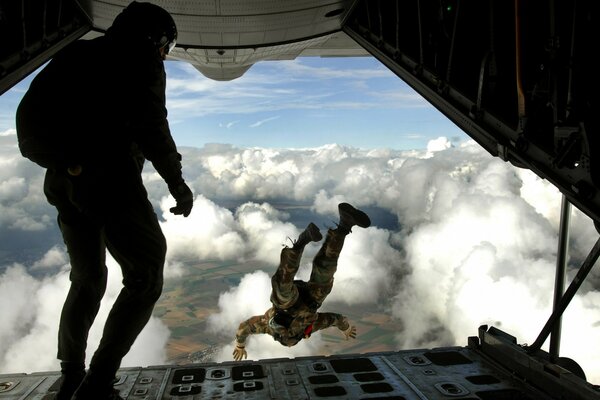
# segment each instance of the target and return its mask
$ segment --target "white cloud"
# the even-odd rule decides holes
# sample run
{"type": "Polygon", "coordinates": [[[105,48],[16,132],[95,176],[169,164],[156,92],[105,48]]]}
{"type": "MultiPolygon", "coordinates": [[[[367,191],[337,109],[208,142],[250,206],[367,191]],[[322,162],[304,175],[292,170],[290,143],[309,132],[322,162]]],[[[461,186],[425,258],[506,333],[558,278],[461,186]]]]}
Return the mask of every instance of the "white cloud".
{"type": "Polygon", "coordinates": [[[9,136],[16,135],[16,129],[12,128],[11,128],[4,131],[0,132],[0,136],[9,136]]]}
{"type": "Polygon", "coordinates": [[[231,212],[218,206],[201,195],[196,195],[193,209],[189,217],[185,218],[171,214],[168,210],[176,204],[172,197],[165,197],[161,203],[164,221],[162,225],[163,232],[168,239],[168,258],[193,257],[200,259],[216,257],[220,259],[236,259],[245,253],[245,245],[243,239],[237,231],[236,222],[231,212]]]}
{"type": "Polygon", "coordinates": [[[34,163],[22,157],[18,150],[16,134],[6,136],[0,136],[0,231],[7,234],[11,231],[45,231],[55,222],[53,208],[47,204],[43,191],[43,178],[44,170],[34,163]]]}
{"type": "Polygon", "coordinates": [[[253,128],[259,127],[266,123],[279,118],[279,116],[274,116],[276,117],[271,117],[264,119],[258,121],[249,125],[252,129],[253,128]]]}
{"type": "Polygon", "coordinates": [[[3,368],[13,368],[14,363],[5,357],[6,353],[15,347],[18,340],[20,339],[22,330],[27,329],[35,318],[37,311],[30,302],[42,284],[27,274],[24,266],[16,264],[8,267],[0,277],[0,305],[3,312],[3,320],[2,329],[0,329],[0,359],[3,361],[0,365],[3,368]]]}
{"type": "MultiPolygon", "coordinates": [[[[209,258],[225,260],[261,260],[266,269],[248,274],[219,298],[219,311],[210,318],[212,329],[225,335],[218,360],[231,360],[232,339],[238,323],[269,308],[270,275],[277,265],[282,245],[297,237],[306,222],[297,227],[289,211],[296,206],[333,226],[337,219],[337,203],[349,202],[360,208],[381,211],[397,220],[378,220],[368,229],[354,228],[341,255],[334,288],[327,301],[333,310],[338,303],[367,304],[387,308],[404,327],[398,334],[398,348],[463,344],[483,323],[494,325],[517,337],[518,341],[532,343],[551,311],[561,194],[545,181],[490,156],[473,141],[453,148],[442,138],[428,151],[364,150],[332,144],[316,148],[292,149],[237,148],[229,145],[208,145],[200,149],[182,148],[185,179],[195,192],[195,206],[189,218],[174,216],[167,210],[175,204],[165,185],[148,165],[144,177],[152,203],[156,206],[169,244],[166,277],[182,275],[189,261],[209,258]]],[[[35,349],[36,343],[45,343],[46,349],[54,347],[57,320],[68,283],[66,271],[40,279],[30,273],[66,264],[65,253],[51,243],[45,256],[26,265],[3,265],[0,281],[0,306],[11,305],[0,331],[0,362],[13,372],[50,369],[57,365],[51,353],[47,359],[25,355],[11,356],[10,349],[35,349]],[[42,305],[41,299],[52,298],[51,303],[42,305]]],[[[16,232],[55,227],[54,210],[46,204],[41,188],[43,170],[19,157],[14,135],[0,138],[0,233],[9,239],[16,232]]],[[[561,352],[581,363],[591,381],[600,382],[600,350],[583,344],[594,342],[600,332],[599,272],[592,271],[590,278],[565,314],[561,352]]],[[[318,334],[288,350],[265,335],[258,335],[247,344],[251,358],[297,356],[319,353],[322,345],[318,334]]],[[[589,218],[574,208],[572,213],[570,278],[598,236],[589,218]]],[[[144,365],[162,361],[169,331],[157,320],[152,320],[140,341],[155,351],[147,357],[133,348],[126,363],[144,365]]],[[[310,270],[310,260],[321,244],[308,245],[298,277],[306,279],[310,270]]],[[[119,273],[113,273],[103,312],[120,288],[119,273]]],[[[89,343],[99,340],[98,331],[94,331],[89,343]]],[[[119,271],[113,263],[110,271],[119,271]]]]}
{"type": "Polygon", "coordinates": [[[440,137],[436,139],[434,139],[429,141],[427,145],[427,151],[429,154],[440,151],[445,150],[451,147],[451,143],[449,139],[445,137],[440,137]]]}
{"type": "Polygon", "coordinates": [[[213,331],[218,332],[229,333],[233,337],[230,333],[236,331],[239,324],[254,315],[262,315],[270,306],[269,298],[271,287],[270,276],[263,271],[259,270],[252,273],[246,274],[241,280],[239,285],[220,295],[218,301],[220,313],[209,316],[210,327],[213,331]]]}
{"type": "Polygon", "coordinates": [[[338,260],[338,269],[335,275],[335,284],[326,301],[333,302],[337,301],[352,305],[359,304],[377,304],[389,291],[392,282],[390,278],[398,267],[397,261],[401,257],[400,252],[390,245],[390,233],[385,230],[374,228],[362,229],[355,226],[352,233],[346,237],[343,249],[338,260]]]}
{"type": "Polygon", "coordinates": [[[0,182],[0,201],[4,203],[8,203],[20,200],[24,198],[27,193],[28,187],[27,187],[25,179],[21,177],[10,177],[9,179],[2,182],[0,182]]]}
{"type": "Polygon", "coordinates": [[[232,121],[230,122],[225,123],[221,123],[220,122],[219,127],[223,127],[229,129],[231,128],[238,123],[240,122],[238,121],[232,121]]]}
{"type": "Polygon", "coordinates": [[[31,267],[33,269],[47,269],[53,267],[59,267],[69,263],[68,256],[65,248],[61,246],[56,245],[49,250],[41,259],[33,263],[31,267]]]}

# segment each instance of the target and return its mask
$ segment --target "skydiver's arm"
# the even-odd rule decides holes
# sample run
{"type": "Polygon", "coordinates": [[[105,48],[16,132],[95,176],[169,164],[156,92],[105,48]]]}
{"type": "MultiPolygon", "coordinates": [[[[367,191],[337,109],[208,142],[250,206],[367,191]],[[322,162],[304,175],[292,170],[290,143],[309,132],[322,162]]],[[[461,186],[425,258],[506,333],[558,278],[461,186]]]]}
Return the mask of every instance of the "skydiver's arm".
{"type": "Polygon", "coordinates": [[[155,169],[167,184],[169,191],[176,200],[176,206],[169,210],[174,214],[186,217],[190,214],[193,207],[193,193],[183,178],[181,161],[183,157],[178,152],[169,127],[165,102],[166,77],[162,61],[150,61],[146,63],[142,63],[143,67],[132,81],[134,99],[131,106],[129,122],[130,122],[133,140],[141,150],[143,156],[151,161],[155,169]]]}
{"type": "Polygon", "coordinates": [[[265,315],[258,315],[250,318],[240,324],[237,331],[236,336],[236,342],[244,346],[247,338],[250,334],[269,333],[268,321],[265,315]]]}
{"type": "Polygon", "coordinates": [[[130,85],[132,98],[127,106],[128,118],[130,122],[134,140],[140,148],[145,158],[151,161],[159,175],[171,186],[175,186],[183,181],[182,175],[181,156],[178,152],[168,124],[165,93],[166,89],[166,76],[163,61],[153,60],[144,60],[144,62],[139,62],[137,72],[131,79],[130,85]]]}
{"type": "Polygon", "coordinates": [[[313,327],[312,331],[315,331],[327,328],[331,326],[336,326],[339,330],[343,332],[347,339],[356,337],[356,329],[353,325],[352,327],[347,319],[348,318],[340,314],[334,313],[318,313],[317,320],[313,323],[313,327]]]}
{"type": "Polygon", "coordinates": [[[317,313],[317,320],[313,324],[313,331],[325,329],[331,326],[337,326],[340,330],[344,330],[348,328],[348,323],[345,319],[343,315],[336,313],[331,313],[328,312],[324,313],[317,313]]]}
{"type": "Polygon", "coordinates": [[[269,333],[268,321],[266,315],[261,315],[259,316],[254,316],[240,323],[236,336],[236,340],[235,347],[233,352],[234,360],[239,361],[247,357],[247,352],[245,349],[245,343],[247,338],[250,334],[261,333],[269,333]]]}

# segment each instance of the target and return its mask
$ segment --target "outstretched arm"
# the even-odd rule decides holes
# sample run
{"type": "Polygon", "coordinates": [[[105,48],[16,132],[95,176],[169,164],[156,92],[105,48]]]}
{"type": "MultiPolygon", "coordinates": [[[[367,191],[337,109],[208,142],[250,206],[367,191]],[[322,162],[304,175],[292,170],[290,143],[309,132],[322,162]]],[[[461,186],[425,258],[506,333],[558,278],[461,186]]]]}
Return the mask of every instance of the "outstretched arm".
{"type": "Polygon", "coordinates": [[[268,321],[265,315],[256,315],[240,323],[236,335],[236,339],[235,348],[233,354],[235,360],[238,361],[243,358],[247,358],[247,353],[245,349],[246,338],[251,334],[260,333],[268,333],[268,321]]]}
{"type": "Polygon", "coordinates": [[[336,326],[345,336],[346,340],[356,337],[356,330],[355,326],[351,326],[349,322],[348,318],[340,314],[334,313],[318,313],[317,320],[313,324],[313,331],[315,331],[327,328],[331,326],[336,326]]]}

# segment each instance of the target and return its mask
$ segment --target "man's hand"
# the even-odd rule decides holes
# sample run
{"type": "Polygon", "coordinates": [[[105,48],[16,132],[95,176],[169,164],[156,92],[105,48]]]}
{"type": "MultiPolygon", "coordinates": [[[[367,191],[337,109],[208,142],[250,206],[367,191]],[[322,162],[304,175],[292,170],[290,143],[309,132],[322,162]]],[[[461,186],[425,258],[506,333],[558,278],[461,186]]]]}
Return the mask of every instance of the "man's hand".
{"type": "Polygon", "coordinates": [[[177,203],[175,207],[170,208],[170,212],[176,215],[182,215],[186,218],[190,213],[193,206],[193,195],[190,189],[187,184],[183,180],[181,182],[174,186],[169,185],[169,190],[175,199],[177,203]]]}
{"type": "Polygon", "coordinates": [[[355,339],[356,337],[356,327],[354,326],[350,326],[347,330],[343,331],[346,340],[348,340],[351,338],[355,339]]]}
{"type": "Polygon", "coordinates": [[[247,359],[247,352],[245,349],[245,345],[239,344],[236,340],[236,344],[235,348],[233,352],[234,360],[239,361],[243,359],[241,358],[247,359]]]}
{"type": "Polygon", "coordinates": [[[345,339],[348,340],[351,338],[355,339],[356,337],[356,327],[352,325],[350,325],[348,320],[345,316],[344,319],[345,324],[347,324],[348,328],[342,331],[345,336],[345,339]]]}

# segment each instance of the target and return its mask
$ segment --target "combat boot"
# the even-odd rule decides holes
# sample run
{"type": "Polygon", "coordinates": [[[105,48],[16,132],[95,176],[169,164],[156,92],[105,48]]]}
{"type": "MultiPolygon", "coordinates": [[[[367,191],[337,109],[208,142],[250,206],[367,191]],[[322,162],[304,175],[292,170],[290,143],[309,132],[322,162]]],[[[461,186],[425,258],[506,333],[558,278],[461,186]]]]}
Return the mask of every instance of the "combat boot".
{"type": "Polygon", "coordinates": [[[104,373],[97,373],[89,369],[82,382],[73,395],[72,400],[125,400],[119,395],[119,391],[114,388],[113,384],[115,380],[114,374],[109,376],[104,373]]]}
{"type": "Polygon", "coordinates": [[[371,222],[367,214],[362,211],[355,208],[348,203],[340,203],[338,206],[339,216],[340,214],[340,219],[338,227],[345,231],[350,232],[352,227],[356,225],[362,228],[366,228],[370,226],[371,222]]]}
{"type": "Polygon", "coordinates": [[[71,400],[73,394],[83,380],[86,374],[84,363],[68,362],[61,362],[61,371],[60,386],[55,398],[55,400],[71,400]]]}
{"type": "Polygon", "coordinates": [[[315,224],[311,222],[306,228],[299,236],[294,244],[294,248],[298,249],[299,248],[303,248],[307,244],[311,242],[317,242],[322,239],[322,235],[318,228],[315,224]]]}

